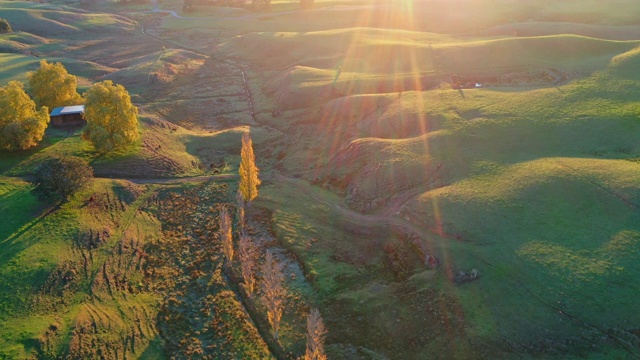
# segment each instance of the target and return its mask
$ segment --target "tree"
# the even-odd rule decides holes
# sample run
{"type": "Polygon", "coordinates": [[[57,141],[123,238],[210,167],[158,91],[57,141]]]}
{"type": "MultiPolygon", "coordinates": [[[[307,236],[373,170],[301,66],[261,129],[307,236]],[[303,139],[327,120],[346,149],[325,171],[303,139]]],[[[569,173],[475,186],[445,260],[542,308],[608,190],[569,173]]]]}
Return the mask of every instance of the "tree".
{"type": "Polygon", "coordinates": [[[259,170],[255,163],[255,158],[253,150],[252,143],[249,133],[244,133],[242,137],[241,161],[239,170],[240,180],[239,190],[245,202],[250,203],[258,194],[258,187],[261,183],[259,176],[259,170]]]}
{"type": "Polygon", "coordinates": [[[77,80],[76,76],[70,75],[61,63],[49,63],[45,60],[40,60],[40,66],[37,71],[27,73],[29,83],[29,87],[34,100],[38,106],[46,106],[50,109],[57,107],[82,104],[84,102],[81,96],[77,92],[77,80]]]}
{"type": "Polygon", "coordinates": [[[11,151],[28,149],[35,146],[42,140],[49,121],[49,112],[47,107],[42,107],[40,111],[36,111],[36,106],[32,99],[25,93],[22,82],[12,81],[5,87],[0,88],[0,150],[7,150],[11,151]]]}
{"type": "Polygon", "coordinates": [[[12,29],[9,23],[6,19],[0,18],[0,34],[11,33],[12,31],[12,29]]]}
{"type": "Polygon", "coordinates": [[[84,94],[85,102],[84,117],[88,122],[82,135],[83,139],[90,141],[98,151],[104,153],[127,146],[139,139],[137,115],[138,111],[136,107],[132,105],[130,96],[122,85],[114,85],[112,81],[108,80],[95,84],[84,94]]]}
{"type": "Polygon", "coordinates": [[[226,259],[230,264],[233,260],[234,252],[233,246],[232,235],[232,227],[231,216],[230,216],[227,208],[223,207],[220,213],[220,235],[223,245],[223,252],[226,259]]]}
{"type": "Polygon", "coordinates": [[[324,339],[327,332],[320,314],[319,310],[314,308],[310,312],[307,318],[307,340],[306,351],[304,359],[307,360],[326,360],[327,358],[324,352],[324,339]]]}
{"type": "Polygon", "coordinates": [[[284,277],[282,271],[284,266],[274,259],[271,251],[267,251],[266,255],[266,259],[261,269],[263,278],[262,280],[263,302],[267,310],[267,317],[272,329],[274,336],[274,338],[277,342],[279,338],[279,330],[283,309],[284,297],[285,293],[283,285],[284,277]]]}
{"type": "Polygon", "coordinates": [[[48,159],[37,167],[35,175],[36,194],[41,198],[49,198],[66,200],[72,194],[87,185],[93,177],[93,170],[85,159],[77,157],[69,156],[62,158],[57,158],[48,159]]]}
{"type": "Polygon", "coordinates": [[[255,289],[256,280],[255,276],[256,264],[256,257],[257,253],[255,245],[250,237],[243,234],[240,237],[238,247],[238,253],[244,285],[244,288],[250,299],[255,289]]]}
{"type": "Polygon", "coordinates": [[[245,208],[244,210],[245,203],[241,193],[239,191],[236,196],[237,206],[238,231],[240,235],[241,236],[245,234],[245,208]]]}

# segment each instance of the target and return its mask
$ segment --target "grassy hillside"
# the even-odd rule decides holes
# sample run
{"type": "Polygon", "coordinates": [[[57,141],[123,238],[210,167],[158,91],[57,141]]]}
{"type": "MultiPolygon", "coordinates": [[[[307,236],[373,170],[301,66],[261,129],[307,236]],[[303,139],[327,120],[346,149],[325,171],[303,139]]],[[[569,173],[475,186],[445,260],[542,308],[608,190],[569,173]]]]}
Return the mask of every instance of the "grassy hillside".
{"type": "MultiPolygon", "coordinates": [[[[147,217],[135,217],[137,210],[149,193],[147,189],[120,182],[99,181],[61,208],[39,205],[29,191],[31,187],[27,184],[16,180],[2,180],[6,197],[3,201],[4,218],[12,218],[15,211],[27,212],[20,219],[30,219],[7,229],[2,237],[3,247],[1,273],[2,332],[1,337],[3,357],[23,358],[32,352],[42,356],[64,352],[83,352],[72,344],[81,323],[92,319],[111,331],[113,338],[106,334],[102,343],[106,345],[118,338],[117,334],[130,331],[124,323],[133,319],[138,311],[153,315],[157,295],[134,292],[122,298],[104,283],[99,278],[113,276],[102,272],[117,261],[127,283],[134,284],[142,278],[133,262],[126,265],[122,261],[129,257],[136,260],[135,246],[143,246],[146,237],[158,232],[157,223],[147,217]],[[93,306],[98,306],[106,318],[98,321],[90,313],[93,306]],[[113,301],[124,309],[131,309],[119,314],[108,308],[114,306],[113,301]],[[136,245],[123,252],[122,244],[136,245]],[[88,204],[86,198],[93,195],[96,201],[88,204]],[[114,249],[120,246],[119,252],[114,249]]],[[[143,340],[137,351],[154,338],[153,324],[147,325],[152,316],[143,319],[143,340]]],[[[125,284],[120,284],[117,291],[127,291],[125,284]]],[[[112,351],[118,349],[114,342],[112,351]]]]}
{"type": "MultiPolygon", "coordinates": [[[[464,242],[453,248],[441,247],[442,256],[451,260],[444,265],[455,270],[476,268],[482,272],[482,280],[469,289],[460,289],[460,298],[480,335],[492,337],[498,329],[505,336],[512,337],[525,348],[535,349],[541,342],[554,341],[564,347],[576,333],[594,340],[593,348],[608,346],[607,342],[595,341],[604,334],[611,336],[611,341],[625,343],[633,354],[637,349],[637,339],[630,330],[637,321],[628,310],[634,302],[634,294],[638,289],[637,276],[639,269],[634,265],[639,237],[637,212],[639,180],[636,163],[622,160],[606,160],[549,158],[519,164],[456,183],[450,186],[428,192],[411,201],[403,211],[403,216],[456,235],[464,242]],[[493,294],[489,298],[473,294],[493,294]]],[[[587,344],[582,344],[584,351],[589,351],[587,344]]]]}
{"type": "Polygon", "coordinates": [[[47,137],[36,149],[30,151],[25,154],[7,155],[0,157],[0,168],[6,175],[17,176],[24,176],[33,174],[38,165],[47,159],[54,157],[76,156],[81,157],[90,162],[96,176],[107,177],[134,178],[154,178],[175,177],[204,174],[204,170],[197,157],[187,152],[186,146],[182,143],[176,126],[153,118],[141,116],[141,140],[137,143],[118,152],[103,155],[98,153],[87,141],[83,141],[79,130],[68,132],[58,129],[49,129],[47,137]]]}
{"type": "Polygon", "coordinates": [[[95,33],[114,32],[115,34],[133,28],[133,24],[127,18],[106,14],[95,14],[62,5],[43,4],[22,2],[2,1],[0,5],[3,9],[3,17],[9,21],[14,31],[21,31],[44,37],[57,37],[80,33],[84,31],[95,33]]]}
{"type": "MultiPolygon", "coordinates": [[[[296,136],[310,140],[290,145],[280,165],[342,196],[338,200],[318,189],[306,201],[327,205],[286,212],[287,200],[272,206],[278,234],[319,278],[314,283],[319,292],[327,286],[321,279],[353,279],[364,269],[371,277],[326,300],[325,309],[331,315],[338,305],[370,320],[353,328],[371,330],[360,338],[374,339],[371,344],[353,339],[351,343],[396,355],[402,352],[394,347],[403,340],[384,342],[383,338],[420,324],[421,319],[408,320],[390,330],[383,314],[389,311],[397,318],[427,291],[439,291],[462,317],[446,316],[452,333],[463,334],[454,347],[441,340],[420,339],[406,346],[416,358],[433,354],[435,348],[446,347],[450,352],[443,358],[467,358],[472,347],[478,356],[520,358],[525,351],[545,357],[634,358],[640,344],[634,330],[638,320],[624,316],[633,308],[633,293],[638,291],[635,245],[638,239],[637,198],[638,119],[637,44],[634,27],[558,25],[557,30],[587,29],[606,38],[635,39],[627,42],[553,33],[553,23],[530,24],[530,33],[550,31],[548,36],[489,38],[443,36],[420,43],[415,33],[366,29],[289,33],[256,33],[234,38],[222,48],[254,60],[260,67],[274,72],[264,89],[284,114],[265,119],[275,124],[296,123],[296,136]],[[405,220],[432,234],[422,236],[422,244],[441,260],[439,270],[422,270],[413,262],[413,275],[406,281],[390,281],[357,259],[372,259],[390,248],[376,242],[391,236],[381,232],[361,238],[360,231],[386,221],[399,210],[392,229],[405,220]],[[363,84],[378,74],[396,80],[413,70],[414,84],[436,68],[426,55],[433,48],[441,72],[500,76],[513,72],[551,69],[560,69],[570,76],[557,83],[538,84],[516,77],[485,89],[453,90],[441,83],[437,90],[372,87],[363,84]],[[451,286],[457,272],[479,269],[481,279],[468,285],[451,286]],[[337,220],[352,216],[340,209],[347,206],[374,214],[356,220],[357,230],[337,220]],[[400,285],[406,302],[389,304],[400,285]],[[394,46],[384,49],[386,34],[394,46]],[[335,76],[338,92],[330,93],[335,76]],[[339,235],[345,226],[350,236],[339,235]]],[[[614,16],[601,20],[630,25],[614,16]]]]}
{"type": "Polygon", "coordinates": [[[158,6],[182,14],[182,19],[166,13],[141,13],[152,4],[96,4],[94,9],[52,4],[0,2],[0,8],[17,32],[0,36],[0,84],[23,77],[42,58],[63,63],[83,84],[108,79],[126,85],[140,109],[140,141],[124,151],[100,156],[74,131],[49,129],[42,145],[23,153],[0,153],[0,246],[0,358],[91,358],[101,354],[106,358],[297,358],[304,353],[305,316],[311,306],[319,308],[328,328],[326,349],[330,359],[506,358],[510,359],[637,358],[640,354],[637,307],[640,186],[640,100],[640,46],[638,8],[634,1],[487,0],[388,2],[318,0],[312,9],[299,11],[297,2],[276,0],[267,12],[198,6],[190,13],[182,13],[182,0],[168,0],[158,6]],[[284,265],[287,296],[280,341],[273,341],[262,302],[248,298],[240,284],[238,264],[224,266],[217,217],[223,206],[234,209],[241,134],[251,133],[263,183],[258,198],[246,209],[247,231],[257,242],[261,256],[269,248],[284,265]],[[73,155],[87,159],[100,178],[62,205],[38,202],[25,178],[46,158],[73,155]],[[449,76],[456,73],[479,88],[452,89],[449,76]]]}

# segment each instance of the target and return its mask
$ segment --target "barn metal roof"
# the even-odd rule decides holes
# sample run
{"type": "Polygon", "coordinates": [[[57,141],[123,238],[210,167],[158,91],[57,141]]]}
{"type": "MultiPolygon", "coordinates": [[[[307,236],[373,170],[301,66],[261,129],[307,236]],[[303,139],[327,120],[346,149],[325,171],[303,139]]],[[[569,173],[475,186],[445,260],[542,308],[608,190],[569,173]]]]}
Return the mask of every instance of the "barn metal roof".
{"type": "Polygon", "coordinates": [[[75,105],[73,106],[57,107],[53,109],[53,110],[50,114],[50,116],[57,116],[62,115],[73,114],[84,113],[84,105],[75,105]]]}

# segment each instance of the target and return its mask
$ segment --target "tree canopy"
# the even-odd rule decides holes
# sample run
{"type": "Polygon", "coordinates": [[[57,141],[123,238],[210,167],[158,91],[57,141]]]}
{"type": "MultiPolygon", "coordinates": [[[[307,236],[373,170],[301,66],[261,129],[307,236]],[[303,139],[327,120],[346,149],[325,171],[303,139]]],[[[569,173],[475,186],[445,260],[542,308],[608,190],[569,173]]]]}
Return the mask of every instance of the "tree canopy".
{"type": "Polygon", "coordinates": [[[88,184],[93,176],[93,170],[87,162],[87,161],[81,158],[72,156],[61,158],[53,158],[48,160],[43,163],[36,169],[35,180],[36,187],[35,192],[41,198],[49,198],[66,200],[72,194],[88,184]]]}
{"type": "Polygon", "coordinates": [[[0,34],[11,33],[12,31],[12,29],[9,23],[6,19],[0,18],[0,34]]]}
{"type": "Polygon", "coordinates": [[[241,161],[239,170],[240,178],[239,191],[246,202],[249,203],[258,195],[258,187],[261,183],[259,176],[259,170],[255,163],[255,158],[252,145],[252,141],[248,133],[244,133],[242,138],[241,161]]]}
{"type": "Polygon", "coordinates": [[[94,84],[84,95],[85,103],[84,118],[88,121],[82,135],[84,139],[90,141],[99,152],[107,152],[127,146],[139,139],[137,114],[138,110],[131,102],[130,96],[125,88],[121,85],[114,85],[112,81],[108,80],[94,84]]]}
{"type": "Polygon", "coordinates": [[[61,63],[49,63],[45,60],[41,60],[39,69],[27,74],[30,90],[35,102],[39,106],[46,106],[50,109],[62,106],[83,104],[83,99],[77,92],[77,79],[75,75],[70,75],[61,63]]]}
{"type": "Polygon", "coordinates": [[[11,151],[28,149],[37,145],[42,140],[49,121],[49,112],[47,107],[42,107],[40,111],[36,111],[36,106],[34,102],[27,94],[24,90],[22,82],[17,81],[11,81],[7,86],[0,88],[0,150],[7,150],[11,151]]]}

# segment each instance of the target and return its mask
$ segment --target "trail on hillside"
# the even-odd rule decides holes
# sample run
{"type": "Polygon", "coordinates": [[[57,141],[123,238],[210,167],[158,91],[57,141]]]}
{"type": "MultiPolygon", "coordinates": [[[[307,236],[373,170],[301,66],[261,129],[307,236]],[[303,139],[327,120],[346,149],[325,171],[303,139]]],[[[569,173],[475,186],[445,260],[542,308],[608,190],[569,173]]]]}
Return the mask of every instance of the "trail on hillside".
{"type": "Polygon", "coordinates": [[[96,178],[100,178],[116,180],[123,180],[138,184],[176,184],[194,182],[201,182],[219,180],[228,180],[237,179],[239,176],[236,174],[216,174],[212,175],[206,175],[189,177],[169,178],[127,178],[101,177],[97,176],[96,178]]]}
{"type": "Polygon", "coordinates": [[[394,226],[406,231],[411,234],[418,235],[421,239],[425,240],[434,235],[446,238],[452,238],[460,241],[471,242],[456,235],[446,233],[440,229],[428,229],[428,232],[421,229],[408,220],[397,217],[399,211],[405,203],[415,196],[416,189],[410,189],[399,193],[395,196],[400,200],[390,202],[387,206],[374,214],[364,214],[331,202],[314,195],[311,186],[307,184],[302,184],[294,178],[281,174],[274,174],[271,178],[288,184],[316,202],[322,204],[343,216],[344,220],[347,220],[356,224],[371,226],[379,226],[381,225],[394,226]]]}

